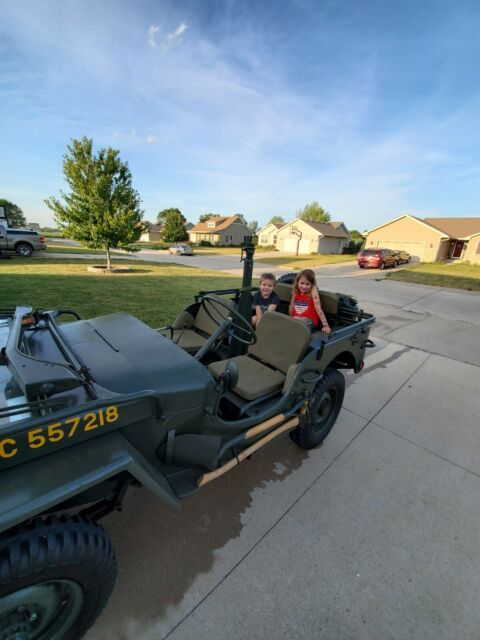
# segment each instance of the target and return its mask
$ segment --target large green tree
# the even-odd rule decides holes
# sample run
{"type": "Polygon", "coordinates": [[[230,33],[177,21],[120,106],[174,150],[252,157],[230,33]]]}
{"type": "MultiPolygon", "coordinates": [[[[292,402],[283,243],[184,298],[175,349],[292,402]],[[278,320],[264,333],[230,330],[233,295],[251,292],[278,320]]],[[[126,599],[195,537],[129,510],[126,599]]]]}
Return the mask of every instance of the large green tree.
{"type": "Polygon", "coordinates": [[[165,216],[163,220],[162,235],[163,240],[167,242],[178,242],[185,241],[189,239],[188,233],[185,227],[185,219],[178,209],[171,209],[165,216]]]}
{"type": "Polygon", "coordinates": [[[319,205],[318,201],[314,201],[311,203],[306,205],[303,210],[297,211],[297,216],[306,221],[326,223],[330,222],[331,218],[329,212],[319,205]]]}
{"type": "Polygon", "coordinates": [[[132,188],[132,177],[127,163],[121,160],[118,151],[112,148],[102,149],[96,154],[93,153],[93,141],[85,136],[81,140],[73,139],[64,157],[63,170],[65,180],[69,188],[69,192],[60,192],[64,202],[54,197],[45,200],[46,205],[53,210],[58,225],[66,237],[73,238],[89,248],[105,248],[107,260],[107,268],[111,268],[110,248],[120,248],[129,250],[131,243],[137,241],[145,227],[138,193],[132,188]]]}
{"type": "Polygon", "coordinates": [[[178,208],[170,208],[160,211],[157,215],[157,223],[162,225],[165,224],[166,219],[168,215],[172,213],[176,213],[180,215],[184,223],[186,223],[186,219],[178,208]]]}
{"type": "Polygon", "coordinates": [[[259,229],[259,225],[258,221],[254,220],[251,220],[247,226],[254,236],[255,235],[257,234],[259,229]]]}
{"type": "Polygon", "coordinates": [[[22,210],[19,206],[5,199],[0,199],[0,207],[4,207],[8,225],[9,227],[16,228],[21,227],[26,225],[26,219],[22,210]]]}
{"type": "Polygon", "coordinates": [[[285,221],[283,217],[276,215],[275,215],[269,220],[269,224],[279,224],[284,225],[285,223],[285,221]]]}

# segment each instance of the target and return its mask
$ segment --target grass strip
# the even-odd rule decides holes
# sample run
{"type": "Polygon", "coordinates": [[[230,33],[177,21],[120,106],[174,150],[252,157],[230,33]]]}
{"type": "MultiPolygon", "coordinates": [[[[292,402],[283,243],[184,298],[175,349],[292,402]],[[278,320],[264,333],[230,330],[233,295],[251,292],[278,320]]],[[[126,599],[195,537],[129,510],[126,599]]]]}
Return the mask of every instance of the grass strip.
{"type": "Polygon", "coordinates": [[[422,263],[409,268],[396,271],[391,271],[386,274],[386,278],[397,281],[440,287],[462,289],[472,291],[480,291],[480,265],[471,265],[467,263],[445,263],[438,262],[434,263],[422,263]]]}
{"type": "Polygon", "coordinates": [[[193,302],[194,296],[200,290],[208,290],[239,287],[241,282],[240,278],[187,266],[136,261],[128,264],[132,272],[112,275],[90,273],[86,269],[87,265],[97,263],[89,260],[47,259],[38,259],[34,261],[5,261],[0,267],[2,286],[2,308],[10,308],[22,304],[44,309],[72,308],[85,318],[121,311],[134,315],[154,328],[169,324],[184,307],[193,302]]]}
{"type": "Polygon", "coordinates": [[[315,268],[315,267],[327,264],[334,264],[355,261],[355,257],[351,255],[335,254],[319,254],[317,255],[309,255],[294,257],[289,256],[277,257],[257,258],[256,262],[264,263],[289,269],[298,270],[306,268],[315,268]]]}

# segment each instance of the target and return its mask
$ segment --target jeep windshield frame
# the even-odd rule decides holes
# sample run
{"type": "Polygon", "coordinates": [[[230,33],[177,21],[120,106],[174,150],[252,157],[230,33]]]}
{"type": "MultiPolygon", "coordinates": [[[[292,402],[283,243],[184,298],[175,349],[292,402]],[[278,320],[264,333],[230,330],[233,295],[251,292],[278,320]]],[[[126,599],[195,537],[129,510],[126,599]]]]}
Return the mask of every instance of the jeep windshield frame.
{"type": "Polygon", "coordinates": [[[32,312],[32,308],[27,306],[17,306],[15,311],[1,312],[0,317],[6,318],[10,317],[12,322],[6,345],[2,351],[2,359],[7,366],[12,377],[28,401],[35,400],[80,387],[84,387],[92,398],[97,397],[91,384],[92,380],[87,368],[68,342],[54,318],[64,314],[72,314],[77,317],[76,313],[69,310],[62,310],[54,312],[44,311],[38,311],[32,312]],[[26,353],[24,338],[27,331],[39,329],[47,330],[65,360],[64,362],[39,359],[26,353]]]}

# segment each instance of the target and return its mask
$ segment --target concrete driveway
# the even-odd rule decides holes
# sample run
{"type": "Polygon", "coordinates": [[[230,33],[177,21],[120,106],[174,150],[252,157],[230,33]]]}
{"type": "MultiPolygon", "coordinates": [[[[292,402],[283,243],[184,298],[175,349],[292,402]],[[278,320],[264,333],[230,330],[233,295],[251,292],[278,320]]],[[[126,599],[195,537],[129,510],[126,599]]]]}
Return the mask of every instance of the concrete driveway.
{"type": "Polygon", "coordinates": [[[119,577],[114,595],[87,639],[196,640],[200,638],[370,640],[477,640],[480,636],[480,552],[480,295],[379,279],[377,271],[360,276],[321,270],[319,287],[356,294],[363,308],[378,315],[372,334],[377,346],[369,352],[363,374],[348,374],[345,404],[334,429],[322,447],[307,453],[295,447],[288,437],[281,437],[238,468],[185,501],[181,513],[173,513],[144,490],[131,491],[122,514],[112,514],[103,521],[116,546],[119,562],[119,577]]]}

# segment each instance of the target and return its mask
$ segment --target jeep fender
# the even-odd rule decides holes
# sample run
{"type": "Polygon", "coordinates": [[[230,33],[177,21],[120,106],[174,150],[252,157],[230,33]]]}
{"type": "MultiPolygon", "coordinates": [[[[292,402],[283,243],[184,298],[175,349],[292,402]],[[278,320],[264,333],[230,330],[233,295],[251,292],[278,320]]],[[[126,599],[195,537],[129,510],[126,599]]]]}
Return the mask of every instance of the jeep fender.
{"type": "Polygon", "coordinates": [[[130,444],[120,432],[112,433],[42,457],[8,469],[0,474],[0,532],[46,511],[54,511],[56,506],[68,499],[122,472],[127,472],[158,497],[175,510],[179,510],[180,502],[162,473],[158,470],[130,444]]]}

